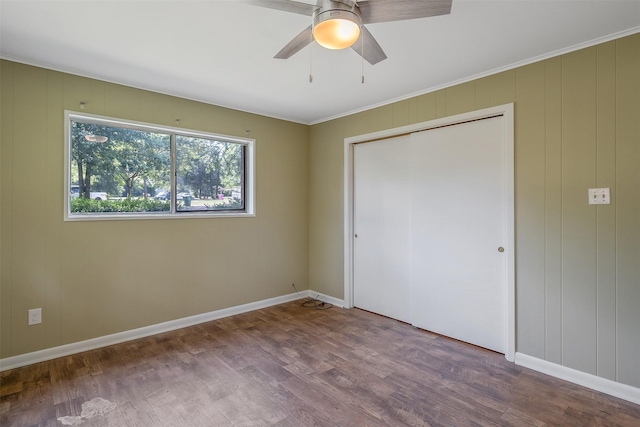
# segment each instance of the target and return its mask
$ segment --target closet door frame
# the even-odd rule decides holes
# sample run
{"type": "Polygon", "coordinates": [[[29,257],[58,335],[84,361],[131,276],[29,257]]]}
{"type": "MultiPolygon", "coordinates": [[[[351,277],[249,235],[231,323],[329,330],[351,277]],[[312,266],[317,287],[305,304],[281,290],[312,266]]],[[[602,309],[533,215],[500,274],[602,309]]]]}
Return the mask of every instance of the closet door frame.
{"type": "Polygon", "coordinates": [[[389,138],[440,127],[454,125],[475,120],[498,116],[504,117],[505,157],[506,181],[506,208],[507,236],[505,252],[507,258],[506,275],[507,282],[506,307],[506,347],[505,358],[510,361],[514,361],[515,357],[516,330],[515,305],[515,237],[514,214],[514,105],[511,103],[475,111],[396,128],[351,137],[344,139],[344,308],[353,308],[354,304],[354,158],[354,144],[389,138]]]}

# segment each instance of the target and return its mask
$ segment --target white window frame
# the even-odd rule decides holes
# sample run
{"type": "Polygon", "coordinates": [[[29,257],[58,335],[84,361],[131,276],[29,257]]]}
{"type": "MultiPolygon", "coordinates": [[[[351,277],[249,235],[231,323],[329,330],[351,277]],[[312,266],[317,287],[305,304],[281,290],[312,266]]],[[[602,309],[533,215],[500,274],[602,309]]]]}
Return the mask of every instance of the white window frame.
{"type": "Polygon", "coordinates": [[[128,220],[153,219],[217,218],[242,217],[255,217],[255,139],[237,137],[175,127],[165,126],[148,123],[65,110],[64,137],[65,162],[64,169],[64,221],[128,220]],[[172,198],[176,198],[173,189],[175,185],[175,135],[211,139],[217,139],[229,142],[245,145],[244,210],[214,211],[175,211],[175,203],[172,202],[171,211],[163,212],[135,213],[71,213],[70,197],[71,149],[71,120],[92,121],[111,126],[119,126],[170,134],[172,139],[171,148],[171,176],[172,198]]]}

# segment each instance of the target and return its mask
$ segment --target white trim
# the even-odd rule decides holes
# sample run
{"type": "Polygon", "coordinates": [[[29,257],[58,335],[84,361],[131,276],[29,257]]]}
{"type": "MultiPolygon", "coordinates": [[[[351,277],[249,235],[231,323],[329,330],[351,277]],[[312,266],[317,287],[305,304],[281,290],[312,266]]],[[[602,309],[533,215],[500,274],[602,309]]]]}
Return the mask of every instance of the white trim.
{"type": "Polygon", "coordinates": [[[201,97],[162,90],[162,87],[153,87],[132,82],[113,79],[111,76],[88,73],[83,70],[76,69],[57,65],[46,62],[22,58],[11,55],[0,54],[0,59],[26,65],[53,71],[114,84],[117,85],[146,91],[159,94],[166,95],[222,108],[239,111],[264,117],[306,125],[310,125],[314,123],[289,117],[275,115],[267,111],[263,111],[256,109],[241,109],[241,107],[222,103],[223,104],[214,103],[214,101],[203,96],[201,97]]]}
{"type": "Polygon", "coordinates": [[[344,308],[353,308],[353,237],[354,233],[353,214],[353,177],[354,161],[353,146],[358,143],[397,136],[438,127],[449,125],[501,115],[504,117],[505,128],[507,181],[507,252],[507,278],[506,335],[507,339],[505,356],[507,360],[513,361],[515,356],[516,332],[515,303],[515,256],[514,179],[514,107],[512,103],[489,108],[391,129],[345,138],[344,143],[344,234],[343,239],[344,261],[344,308]]]}
{"type": "Polygon", "coordinates": [[[226,104],[215,104],[211,99],[165,91],[160,88],[143,85],[133,82],[118,81],[106,75],[98,75],[79,70],[39,61],[35,61],[4,54],[0,54],[0,59],[22,64],[92,79],[166,95],[177,97],[188,100],[258,115],[265,117],[311,126],[381,107],[460,84],[548,59],[635,34],[640,32],[640,25],[628,29],[580,43],[544,54],[519,61],[487,71],[453,81],[434,86],[415,92],[345,112],[322,118],[307,120],[303,120],[290,117],[280,116],[266,111],[246,109],[226,104]]]}
{"type": "MultiPolygon", "coordinates": [[[[344,301],[324,294],[309,290],[305,290],[298,293],[291,294],[192,316],[132,330],[51,348],[8,358],[0,359],[0,372],[103,347],[150,336],[199,324],[296,300],[302,297],[312,297],[331,304],[337,307],[345,307],[344,301]]],[[[515,364],[601,392],[640,405],[640,389],[566,367],[518,352],[515,356],[515,364]]]]}
{"type": "Polygon", "coordinates": [[[333,306],[341,308],[345,308],[344,300],[340,299],[324,294],[312,290],[308,290],[308,297],[312,298],[317,299],[326,303],[332,304],[333,306]]]}
{"type": "MultiPolygon", "coordinates": [[[[309,297],[316,293],[305,290],[298,293],[294,293],[268,299],[191,316],[144,327],[60,346],[11,357],[0,359],[0,372],[45,361],[124,342],[142,338],[191,326],[276,305],[300,299],[300,297],[309,297]]],[[[327,297],[325,301],[337,305],[327,297]]]]}
{"type": "Polygon", "coordinates": [[[617,382],[550,362],[518,352],[515,356],[515,363],[521,366],[582,386],[640,405],[640,388],[635,387],[617,382]]]}
{"type": "Polygon", "coordinates": [[[314,125],[349,116],[402,101],[458,85],[476,80],[493,75],[559,56],[590,47],[635,34],[640,32],[640,25],[629,29],[581,43],[565,48],[530,58],[459,79],[434,86],[415,92],[356,109],[312,121],[307,124],[314,125]]]}

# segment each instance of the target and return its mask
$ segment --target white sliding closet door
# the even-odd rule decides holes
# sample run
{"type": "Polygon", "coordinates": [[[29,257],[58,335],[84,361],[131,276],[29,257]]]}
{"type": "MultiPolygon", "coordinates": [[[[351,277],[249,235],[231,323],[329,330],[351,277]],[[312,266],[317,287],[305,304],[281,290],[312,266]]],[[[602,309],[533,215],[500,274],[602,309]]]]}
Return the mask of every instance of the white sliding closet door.
{"type": "Polygon", "coordinates": [[[353,262],[354,306],[404,321],[424,329],[507,354],[507,320],[508,250],[508,211],[507,156],[504,116],[500,116],[432,129],[403,136],[354,145],[354,176],[353,199],[354,217],[353,262]]]}
{"type": "Polygon", "coordinates": [[[412,265],[411,291],[412,323],[416,326],[503,353],[506,353],[506,330],[507,257],[502,248],[507,244],[507,205],[504,125],[502,116],[420,132],[412,135],[411,148],[412,245],[411,249],[412,265]]]}
{"type": "Polygon", "coordinates": [[[410,209],[412,197],[410,193],[410,136],[405,136],[355,145],[354,150],[354,287],[354,306],[407,322],[411,322],[410,311],[411,243],[410,209]]]}

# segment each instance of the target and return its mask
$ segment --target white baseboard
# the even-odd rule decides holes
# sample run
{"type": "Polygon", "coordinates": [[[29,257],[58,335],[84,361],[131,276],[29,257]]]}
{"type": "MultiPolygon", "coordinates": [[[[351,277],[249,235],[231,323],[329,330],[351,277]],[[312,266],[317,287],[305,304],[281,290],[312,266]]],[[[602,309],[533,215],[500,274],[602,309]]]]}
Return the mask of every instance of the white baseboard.
{"type": "MultiPolygon", "coordinates": [[[[305,290],[300,292],[200,314],[118,333],[11,357],[0,359],[0,372],[82,352],[175,330],[199,324],[288,302],[304,297],[317,299],[341,308],[345,307],[343,300],[310,290],[305,290]]],[[[640,389],[563,366],[521,353],[515,353],[515,364],[611,395],[640,405],[640,389]]]]}
{"type": "Polygon", "coordinates": [[[332,304],[334,307],[344,308],[344,300],[340,299],[324,294],[312,290],[308,290],[308,297],[312,298],[317,299],[326,303],[332,304]]]}
{"type": "Polygon", "coordinates": [[[87,340],[64,345],[11,357],[0,359],[0,372],[57,358],[145,337],[235,315],[292,301],[305,297],[313,297],[317,294],[323,296],[319,299],[335,305],[331,300],[340,301],[334,298],[306,290],[299,292],[219,310],[187,317],[144,327],[87,340]]]}
{"type": "Polygon", "coordinates": [[[640,404],[640,388],[634,387],[590,374],[540,359],[521,353],[516,353],[515,358],[515,364],[558,378],[610,395],[636,404],[640,404]]]}

